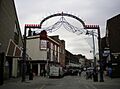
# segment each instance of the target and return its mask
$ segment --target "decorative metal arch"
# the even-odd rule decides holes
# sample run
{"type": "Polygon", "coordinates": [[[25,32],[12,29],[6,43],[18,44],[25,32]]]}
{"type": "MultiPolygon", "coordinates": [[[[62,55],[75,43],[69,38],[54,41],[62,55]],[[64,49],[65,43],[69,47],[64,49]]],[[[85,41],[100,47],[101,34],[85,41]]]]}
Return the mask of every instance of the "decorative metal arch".
{"type": "Polygon", "coordinates": [[[71,17],[77,20],[81,23],[82,23],[82,24],[85,29],[85,25],[84,21],[77,17],[73,15],[66,13],[62,13],[64,12],[60,13],[59,13],[51,15],[43,19],[40,23],[40,30],[42,27],[43,22],[50,18],[57,16],[66,16],[71,17]]]}
{"type": "MultiPolygon", "coordinates": [[[[83,21],[79,18],[73,15],[65,13],[61,12],[63,13],[59,13],[51,15],[45,18],[41,21],[39,25],[34,25],[36,24],[31,25],[27,24],[29,25],[25,25],[24,35],[24,39],[23,44],[24,42],[23,47],[23,54],[22,55],[23,61],[22,65],[23,63],[23,69],[22,67],[23,71],[22,76],[22,81],[25,81],[25,72],[24,68],[25,70],[26,56],[26,37],[27,39],[26,34],[26,29],[29,28],[37,28],[41,29],[43,22],[50,18],[57,16],[66,16],[71,17],[77,20],[81,23],[82,23],[82,24],[85,30],[86,29],[97,29],[98,31],[98,40],[99,54],[100,68],[100,82],[104,82],[103,75],[102,59],[102,57],[101,44],[100,29],[99,25],[85,25],[84,21],[83,21]]],[[[96,71],[96,67],[95,65],[95,69],[96,71]]],[[[95,58],[94,60],[96,60],[95,58]]]]}

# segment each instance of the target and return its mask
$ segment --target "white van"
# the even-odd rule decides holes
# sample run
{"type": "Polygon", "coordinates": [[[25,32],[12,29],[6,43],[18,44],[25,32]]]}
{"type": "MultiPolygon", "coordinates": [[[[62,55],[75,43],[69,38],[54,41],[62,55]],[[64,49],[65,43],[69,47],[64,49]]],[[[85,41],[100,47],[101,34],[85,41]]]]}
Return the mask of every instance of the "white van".
{"type": "Polygon", "coordinates": [[[56,66],[52,65],[51,67],[50,65],[49,76],[50,77],[59,77],[63,76],[63,72],[62,67],[58,66],[56,66]]]}

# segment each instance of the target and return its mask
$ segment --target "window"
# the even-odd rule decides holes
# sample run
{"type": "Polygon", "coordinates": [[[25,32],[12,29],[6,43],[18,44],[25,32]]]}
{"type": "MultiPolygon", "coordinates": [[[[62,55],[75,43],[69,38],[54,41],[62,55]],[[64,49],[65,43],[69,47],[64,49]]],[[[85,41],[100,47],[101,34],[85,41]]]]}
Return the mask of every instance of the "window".
{"type": "Polygon", "coordinates": [[[43,50],[47,50],[47,41],[45,40],[40,40],[40,49],[43,50]]]}

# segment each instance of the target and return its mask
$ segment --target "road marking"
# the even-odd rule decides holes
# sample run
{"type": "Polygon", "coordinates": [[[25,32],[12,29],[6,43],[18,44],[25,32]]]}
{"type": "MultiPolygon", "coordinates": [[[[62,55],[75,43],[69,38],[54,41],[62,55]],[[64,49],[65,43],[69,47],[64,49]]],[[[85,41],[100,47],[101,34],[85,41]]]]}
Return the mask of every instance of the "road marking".
{"type": "Polygon", "coordinates": [[[91,89],[92,88],[93,89],[97,89],[94,85],[90,84],[86,85],[84,85],[86,89],[91,89]]]}
{"type": "Polygon", "coordinates": [[[86,86],[85,84],[85,88],[87,89],[90,89],[87,84],[86,86]]]}
{"type": "Polygon", "coordinates": [[[45,85],[43,85],[38,89],[44,89],[45,85]]]}
{"type": "Polygon", "coordinates": [[[91,89],[98,89],[92,84],[89,85],[93,88],[91,89]]]}

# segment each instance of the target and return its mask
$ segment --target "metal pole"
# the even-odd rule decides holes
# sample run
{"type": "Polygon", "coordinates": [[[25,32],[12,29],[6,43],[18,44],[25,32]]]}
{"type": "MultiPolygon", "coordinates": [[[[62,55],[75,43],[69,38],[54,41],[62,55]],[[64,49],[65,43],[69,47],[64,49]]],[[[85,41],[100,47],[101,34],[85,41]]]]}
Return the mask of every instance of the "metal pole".
{"type": "Polygon", "coordinates": [[[96,63],[95,50],[95,44],[94,37],[94,33],[92,29],[92,33],[93,43],[93,57],[94,61],[93,65],[94,69],[93,74],[93,80],[94,82],[98,82],[98,74],[96,68],[96,63]]]}
{"type": "Polygon", "coordinates": [[[47,78],[49,75],[49,67],[48,69],[49,65],[48,67],[50,56],[50,55],[49,51],[50,53],[49,49],[50,51],[49,47],[47,50],[48,54],[47,63],[46,67],[48,68],[46,68],[47,74],[47,78]]]}
{"type": "Polygon", "coordinates": [[[26,78],[26,28],[25,26],[24,30],[23,43],[23,49],[22,58],[23,56],[22,63],[22,82],[25,82],[26,78]]]}
{"type": "Polygon", "coordinates": [[[92,29],[92,33],[93,43],[93,56],[94,62],[93,66],[96,67],[96,63],[95,52],[95,46],[94,33],[92,29]]]}
{"type": "Polygon", "coordinates": [[[100,67],[100,82],[104,82],[103,73],[102,58],[102,54],[101,47],[101,41],[100,32],[100,28],[98,26],[98,43],[99,51],[99,55],[100,67]]]}

